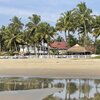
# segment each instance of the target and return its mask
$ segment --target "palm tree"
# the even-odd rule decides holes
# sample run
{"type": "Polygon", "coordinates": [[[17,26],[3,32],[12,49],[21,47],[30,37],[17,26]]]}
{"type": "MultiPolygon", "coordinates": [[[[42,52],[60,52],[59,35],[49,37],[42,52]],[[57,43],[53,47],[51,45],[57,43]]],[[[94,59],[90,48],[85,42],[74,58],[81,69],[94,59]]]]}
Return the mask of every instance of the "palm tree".
{"type": "Polygon", "coordinates": [[[4,49],[5,45],[4,43],[5,31],[6,27],[4,26],[2,26],[0,30],[0,51],[2,52],[7,50],[4,49]]]}
{"type": "Polygon", "coordinates": [[[21,18],[19,18],[16,16],[14,16],[11,20],[10,18],[11,23],[8,25],[12,27],[13,25],[13,29],[14,28],[16,32],[18,32],[22,29],[24,24],[21,22],[21,18]]]}
{"type": "Polygon", "coordinates": [[[70,32],[74,32],[76,27],[74,26],[76,26],[75,23],[74,18],[75,18],[73,10],[69,11],[62,13],[61,17],[59,18],[57,22],[56,27],[57,30],[63,32],[61,31],[65,32],[65,40],[68,44],[69,42],[69,38],[70,32]],[[68,34],[68,39],[66,33],[66,31],[68,34]]]}
{"type": "Polygon", "coordinates": [[[23,42],[22,35],[21,33],[17,33],[15,32],[13,27],[7,27],[6,30],[6,36],[4,37],[5,41],[4,41],[6,45],[6,47],[7,47],[9,51],[14,52],[15,51],[19,51],[19,44],[21,44],[23,42]]]}
{"type": "MultiPolygon", "coordinates": [[[[38,36],[37,36],[41,42],[42,43],[43,41],[44,47],[44,54],[45,52],[45,48],[46,50],[45,43],[47,43],[47,50],[49,51],[48,48],[49,50],[48,46],[51,41],[51,37],[52,39],[55,34],[55,30],[54,27],[50,26],[51,25],[46,22],[42,22],[38,25],[38,29],[37,32],[38,36]]],[[[48,52],[48,53],[49,53],[50,52],[48,52]]]]}
{"type": "Polygon", "coordinates": [[[26,29],[27,27],[26,31],[26,35],[25,40],[27,44],[28,48],[30,46],[28,45],[33,45],[34,47],[34,53],[36,53],[36,49],[35,51],[36,47],[37,41],[38,40],[36,36],[35,38],[35,36],[38,26],[39,22],[40,24],[41,18],[39,15],[34,14],[30,17],[29,18],[30,21],[26,24],[26,29]]]}
{"type": "Polygon", "coordinates": [[[4,33],[5,33],[4,40],[6,41],[4,41],[8,50],[12,52],[17,51],[19,51],[19,43],[20,45],[23,41],[22,35],[23,37],[22,31],[23,25],[20,18],[19,18],[15,16],[15,18],[14,16],[11,20],[11,23],[6,27],[4,33]]]}
{"type": "Polygon", "coordinates": [[[93,26],[93,35],[95,38],[94,45],[95,49],[94,53],[96,53],[96,46],[97,48],[96,43],[97,39],[100,35],[100,16],[95,16],[93,26]]]}
{"type": "Polygon", "coordinates": [[[92,10],[88,8],[87,7],[85,3],[86,2],[80,2],[82,3],[78,4],[76,10],[75,8],[75,12],[77,16],[78,24],[77,22],[78,26],[77,24],[78,28],[78,32],[83,34],[84,37],[82,38],[84,38],[83,43],[84,47],[86,47],[87,40],[88,32],[91,32],[91,27],[93,19],[92,14],[91,16],[92,10]]]}

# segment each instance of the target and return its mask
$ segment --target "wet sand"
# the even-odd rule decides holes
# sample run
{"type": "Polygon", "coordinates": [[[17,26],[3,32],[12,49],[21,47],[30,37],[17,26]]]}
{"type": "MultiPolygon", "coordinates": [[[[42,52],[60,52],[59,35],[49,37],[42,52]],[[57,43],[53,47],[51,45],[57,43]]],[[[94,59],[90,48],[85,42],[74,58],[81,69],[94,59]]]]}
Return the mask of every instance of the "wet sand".
{"type": "Polygon", "coordinates": [[[45,97],[54,93],[62,90],[63,89],[52,88],[50,89],[37,89],[33,90],[19,91],[10,91],[0,92],[0,100],[41,100],[45,98],[45,97]]]}
{"type": "Polygon", "coordinates": [[[47,77],[54,78],[52,77],[61,78],[68,78],[66,77],[75,78],[100,78],[100,60],[98,59],[71,59],[61,58],[45,59],[42,58],[38,59],[0,59],[0,75],[9,75],[22,76],[20,75],[26,76],[47,77]]]}

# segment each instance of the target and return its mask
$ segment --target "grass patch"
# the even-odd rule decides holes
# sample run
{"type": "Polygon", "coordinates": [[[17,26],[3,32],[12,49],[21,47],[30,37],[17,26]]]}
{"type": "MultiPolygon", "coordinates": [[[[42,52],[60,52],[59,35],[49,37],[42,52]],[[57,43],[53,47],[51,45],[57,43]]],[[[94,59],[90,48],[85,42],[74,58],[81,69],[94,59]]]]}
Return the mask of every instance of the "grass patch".
{"type": "Polygon", "coordinates": [[[100,56],[95,56],[97,57],[93,57],[93,59],[100,59],[100,56]]]}

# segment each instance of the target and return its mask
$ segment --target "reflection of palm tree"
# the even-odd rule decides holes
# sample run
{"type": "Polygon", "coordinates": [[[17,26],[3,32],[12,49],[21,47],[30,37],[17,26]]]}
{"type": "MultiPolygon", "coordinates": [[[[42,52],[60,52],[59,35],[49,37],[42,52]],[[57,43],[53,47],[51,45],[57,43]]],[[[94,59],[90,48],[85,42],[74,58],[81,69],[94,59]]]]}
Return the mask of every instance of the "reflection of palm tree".
{"type": "Polygon", "coordinates": [[[82,91],[84,94],[84,98],[86,98],[86,100],[88,100],[89,96],[90,89],[91,89],[89,84],[89,80],[85,80],[84,78],[84,84],[83,82],[81,89],[82,87],[82,91]]]}
{"type": "Polygon", "coordinates": [[[51,81],[52,83],[52,79],[41,79],[41,83],[40,81],[41,85],[41,87],[44,88],[51,88],[52,86],[51,81]]]}
{"type": "Polygon", "coordinates": [[[70,82],[71,80],[69,78],[69,83],[68,83],[67,88],[68,94],[69,92],[68,99],[70,100],[70,82]]]}
{"type": "Polygon", "coordinates": [[[100,93],[96,93],[93,100],[100,100],[100,93]]]}
{"type": "Polygon", "coordinates": [[[77,88],[76,84],[73,82],[71,82],[70,78],[67,86],[67,90],[69,95],[68,98],[68,100],[70,100],[70,95],[76,92],[77,88]]]}
{"type": "Polygon", "coordinates": [[[100,84],[100,80],[99,79],[95,79],[97,80],[94,80],[95,85],[96,87],[95,86],[96,90],[96,93],[98,93],[97,89],[99,84],[100,84]]]}
{"type": "Polygon", "coordinates": [[[47,97],[42,100],[59,100],[55,98],[57,97],[54,97],[51,95],[47,97]]]}
{"type": "Polygon", "coordinates": [[[14,83],[14,90],[16,90],[16,80],[14,83]]]}
{"type": "Polygon", "coordinates": [[[65,100],[67,100],[68,91],[67,88],[68,80],[66,80],[66,85],[65,86],[67,87],[65,87],[67,91],[66,90],[65,100]]]}
{"type": "Polygon", "coordinates": [[[79,100],[81,96],[81,79],[79,79],[79,100]]]}

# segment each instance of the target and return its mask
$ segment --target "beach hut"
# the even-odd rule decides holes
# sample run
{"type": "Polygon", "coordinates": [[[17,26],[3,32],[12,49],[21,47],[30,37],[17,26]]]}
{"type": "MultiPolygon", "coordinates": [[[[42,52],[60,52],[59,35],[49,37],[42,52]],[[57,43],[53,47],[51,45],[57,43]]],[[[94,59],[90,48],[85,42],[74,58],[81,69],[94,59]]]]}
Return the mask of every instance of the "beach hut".
{"type": "Polygon", "coordinates": [[[83,47],[78,44],[75,45],[67,50],[68,55],[69,54],[76,55],[88,55],[92,53],[86,49],[84,48],[86,47],[83,47]]]}

